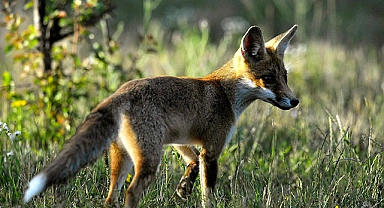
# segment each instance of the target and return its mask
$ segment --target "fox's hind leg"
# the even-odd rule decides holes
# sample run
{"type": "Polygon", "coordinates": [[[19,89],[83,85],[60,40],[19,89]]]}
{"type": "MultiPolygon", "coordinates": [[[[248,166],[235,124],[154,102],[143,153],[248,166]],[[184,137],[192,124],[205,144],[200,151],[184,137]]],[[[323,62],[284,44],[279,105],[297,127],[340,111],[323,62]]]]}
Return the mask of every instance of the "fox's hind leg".
{"type": "Polygon", "coordinates": [[[157,146],[151,145],[151,148],[147,149],[140,149],[139,151],[129,152],[132,158],[134,165],[134,171],[135,173],[132,181],[126,192],[126,196],[125,205],[126,208],[133,208],[138,207],[139,202],[143,192],[153,181],[155,178],[156,173],[161,160],[162,150],[162,146],[157,146]]]}
{"type": "Polygon", "coordinates": [[[162,153],[162,144],[161,142],[162,138],[161,133],[155,128],[151,130],[150,127],[146,126],[146,131],[134,131],[133,127],[131,126],[130,121],[127,117],[122,117],[122,123],[120,133],[121,139],[122,137],[122,142],[128,153],[134,165],[134,171],[135,173],[132,181],[126,192],[125,208],[134,208],[138,207],[139,202],[143,192],[151,183],[155,178],[156,173],[161,160],[162,153]]]}
{"type": "Polygon", "coordinates": [[[115,207],[119,207],[119,203],[118,198],[120,191],[126,180],[127,176],[129,172],[132,168],[133,164],[126,150],[117,143],[115,143],[115,142],[111,144],[110,151],[110,163],[111,169],[110,184],[109,193],[104,205],[109,206],[114,205],[115,207]]]}
{"type": "Polygon", "coordinates": [[[177,194],[183,199],[187,199],[190,195],[192,192],[193,186],[199,172],[199,160],[198,155],[200,154],[198,150],[193,146],[188,146],[174,145],[174,147],[182,156],[187,165],[187,167],[184,174],[179,183],[176,190],[177,194]]]}

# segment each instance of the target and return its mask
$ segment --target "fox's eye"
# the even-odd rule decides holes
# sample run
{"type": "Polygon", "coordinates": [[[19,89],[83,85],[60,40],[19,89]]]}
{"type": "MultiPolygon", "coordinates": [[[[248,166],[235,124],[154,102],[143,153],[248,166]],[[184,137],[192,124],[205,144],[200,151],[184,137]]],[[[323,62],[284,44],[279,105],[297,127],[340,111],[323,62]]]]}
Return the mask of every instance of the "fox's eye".
{"type": "Polygon", "coordinates": [[[265,75],[267,76],[263,76],[262,78],[266,85],[267,84],[274,84],[275,82],[275,80],[273,76],[265,75]]]}

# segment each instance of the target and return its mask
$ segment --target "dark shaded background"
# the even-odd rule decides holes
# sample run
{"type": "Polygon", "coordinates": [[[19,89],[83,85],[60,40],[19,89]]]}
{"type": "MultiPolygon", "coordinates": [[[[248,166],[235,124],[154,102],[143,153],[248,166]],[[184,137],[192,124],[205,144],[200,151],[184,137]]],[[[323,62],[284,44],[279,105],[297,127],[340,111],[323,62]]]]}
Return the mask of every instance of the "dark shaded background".
{"type": "MultiPolygon", "coordinates": [[[[246,28],[250,25],[256,24],[262,26],[268,35],[275,34],[285,30],[293,24],[299,24],[300,28],[298,37],[305,40],[312,39],[322,39],[345,45],[354,46],[364,44],[381,49],[384,43],[384,1],[380,0],[363,1],[349,0],[289,0],[285,1],[281,0],[266,1],[242,0],[238,1],[226,0],[214,0],[210,1],[200,0],[169,0],[161,2],[159,6],[153,13],[153,17],[161,22],[164,28],[172,30],[177,28],[177,22],[186,20],[191,23],[197,23],[202,20],[208,20],[211,27],[211,35],[214,40],[218,40],[226,31],[246,28]]],[[[115,0],[114,2],[117,6],[115,13],[116,21],[125,21],[127,30],[130,30],[140,25],[143,14],[143,7],[141,1],[119,1],[115,0]]]]}

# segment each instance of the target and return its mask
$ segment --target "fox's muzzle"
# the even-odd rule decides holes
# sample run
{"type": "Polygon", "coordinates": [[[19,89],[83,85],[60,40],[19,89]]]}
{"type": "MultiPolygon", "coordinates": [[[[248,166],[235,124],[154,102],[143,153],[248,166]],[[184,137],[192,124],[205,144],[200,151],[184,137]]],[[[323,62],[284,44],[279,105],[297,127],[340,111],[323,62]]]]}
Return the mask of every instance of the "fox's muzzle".
{"type": "Polygon", "coordinates": [[[300,103],[299,99],[295,98],[292,98],[290,101],[290,103],[293,109],[295,107],[299,104],[299,101],[300,103]]]}
{"type": "Polygon", "coordinates": [[[268,102],[277,107],[283,110],[289,110],[295,107],[299,104],[299,100],[295,97],[293,98],[284,98],[280,100],[276,101],[272,99],[268,99],[267,103],[268,102]]]}

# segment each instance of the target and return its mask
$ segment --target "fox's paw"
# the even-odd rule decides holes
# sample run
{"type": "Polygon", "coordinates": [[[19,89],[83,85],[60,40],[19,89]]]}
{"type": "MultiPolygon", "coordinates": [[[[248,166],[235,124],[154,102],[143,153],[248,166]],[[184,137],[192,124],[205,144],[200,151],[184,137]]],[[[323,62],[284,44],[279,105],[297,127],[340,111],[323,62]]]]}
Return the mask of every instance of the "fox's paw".
{"type": "Polygon", "coordinates": [[[113,199],[110,197],[108,197],[105,202],[104,204],[104,208],[119,208],[120,206],[119,207],[119,202],[117,198],[113,199]]]}
{"type": "Polygon", "coordinates": [[[199,172],[199,166],[198,162],[191,162],[187,167],[184,175],[181,179],[177,187],[176,191],[179,196],[183,199],[186,200],[191,195],[194,184],[195,181],[199,172]]]}
{"type": "Polygon", "coordinates": [[[187,176],[184,176],[179,183],[177,187],[176,191],[179,197],[183,199],[184,200],[188,199],[192,192],[194,182],[187,176]]]}

